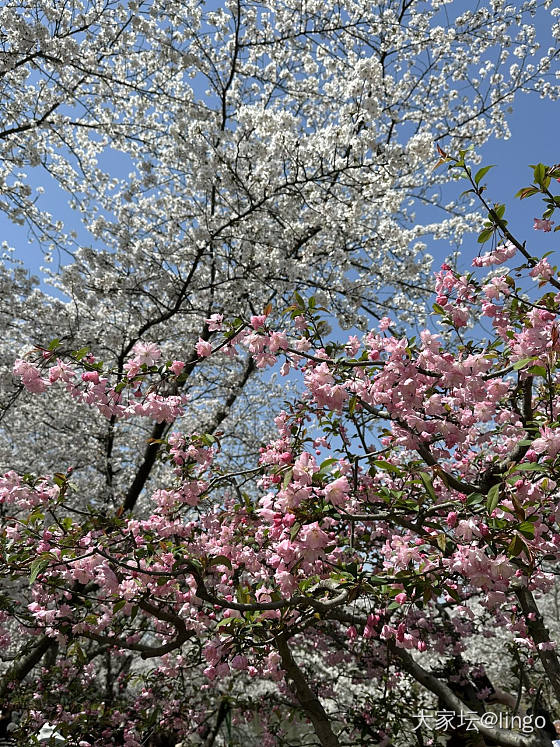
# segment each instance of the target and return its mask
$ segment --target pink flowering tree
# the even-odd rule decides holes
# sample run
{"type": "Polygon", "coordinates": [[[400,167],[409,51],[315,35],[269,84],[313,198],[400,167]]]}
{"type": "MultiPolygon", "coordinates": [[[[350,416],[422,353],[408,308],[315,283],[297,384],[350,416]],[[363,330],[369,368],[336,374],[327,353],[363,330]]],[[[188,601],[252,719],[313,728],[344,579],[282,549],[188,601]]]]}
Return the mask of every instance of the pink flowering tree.
{"type": "MultiPolygon", "coordinates": [[[[462,153],[456,160],[441,151],[441,162],[462,172],[489,215],[478,240],[492,249],[474,259],[475,273],[459,274],[444,264],[435,279],[434,328],[415,337],[396,334],[389,317],[363,336],[335,342],[325,337],[324,310],[298,295],[282,321],[265,312],[229,322],[216,313],[206,320],[207,339],[200,339],[190,360],[166,359],[157,344],[138,342],[119,371],[106,367],[86,349],[64,352],[58,342],[34,349],[14,363],[14,375],[36,396],[55,389],[58,401],[96,409],[108,419],[173,422],[191,405],[180,384],[201,359],[250,353],[257,369],[279,365],[281,374],[300,383],[300,395],[274,416],[275,437],[263,445],[255,467],[234,472],[220,467],[220,439],[213,434],[172,432],[161,440],[161,458],[170,465],[172,478],[153,492],[147,513],[135,516],[125,500],[116,514],[101,510],[94,496],[77,495],[70,464],[51,476],[6,472],[0,480],[1,638],[9,660],[0,679],[0,693],[7,713],[19,713],[15,732],[22,745],[47,721],[73,745],[238,744],[423,745],[446,734],[455,745],[548,746],[560,702],[560,664],[547,604],[560,554],[559,461],[560,279],[548,257],[535,257],[508,229],[504,206],[487,203],[482,182],[486,167],[473,174],[462,153]],[[493,327],[490,339],[481,341],[474,326],[483,318],[493,327]],[[500,674],[488,651],[511,666],[500,674]]],[[[539,193],[547,203],[534,228],[549,231],[559,198],[553,193],[560,168],[538,165],[522,199],[539,193]]]]}

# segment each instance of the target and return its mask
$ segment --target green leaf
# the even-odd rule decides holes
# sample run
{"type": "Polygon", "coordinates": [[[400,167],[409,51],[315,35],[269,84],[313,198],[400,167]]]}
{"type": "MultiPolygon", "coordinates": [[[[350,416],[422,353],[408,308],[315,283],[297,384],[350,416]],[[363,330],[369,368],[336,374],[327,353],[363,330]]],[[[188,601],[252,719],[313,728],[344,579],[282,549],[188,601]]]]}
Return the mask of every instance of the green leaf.
{"type": "Polygon", "coordinates": [[[31,565],[31,570],[29,582],[31,586],[36,580],[39,574],[41,574],[49,565],[52,559],[50,555],[42,555],[34,561],[31,565]]]}
{"type": "Polygon", "coordinates": [[[398,475],[402,475],[402,471],[397,467],[391,463],[384,460],[376,460],[372,463],[380,469],[394,473],[398,475]]]}
{"type": "Polygon", "coordinates": [[[462,602],[463,601],[457,590],[450,587],[445,587],[445,591],[456,601],[458,602],[462,602]]]}
{"type": "Polygon", "coordinates": [[[530,187],[526,187],[519,190],[515,195],[515,197],[519,197],[520,199],[524,199],[537,193],[539,190],[532,186],[530,187]]]}
{"type": "MultiPolygon", "coordinates": [[[[497,216],[501,221],[503,217],[504,216],[506,207],[505,204],[496,204],[494,207],[494,211],[497,216]]],[[[504,225],[507,222],[503,221],[504,225]]]]}
{"type": "Polygon", "coordinates": [[[527,548],[525,544],[521,538],[516,534],[513,539],[510,543],[507,549],[507,553],[510,557],[514,557],[518,556],[522,552],[527,552],[527,548]]]}
{"type": "Polygon", "coordinates": [[[301,528],[301,523],[296,521],[292,527],[290,531],[290,540],[294,540],[298,533],[301,528]]]}
{"type": "Polygon", "coordinates": [[[485,497],[482,493],[476,492],[472,492],[474,493],[469,494],[467,498],[467,505],[471,506],[479,504],[484,501],[485,497]]]}
{"type": "Polygon", "coordinates": [[[344,570],[348,573],[354,578],[357,578],[358,574],[358,565],[355,561],[350,563],[349,563],[344,566],[344,570]]]}
{"type": "Polygon", "coordinates": [[[516,465],[515,471],[529,471],[548,472],[548,467],[547,469],[546,465],[535,463],[524,463],[516,465]]]}
{"type": "Polygon", "coordinates": [[[283,488],[284,490],[288,486],[292,479],[293,475],[293,469],[291,468],[286,471],[286,472],[283,479],[283,488]]]}
{"type": "Polygon", "coordinates": [[[533,374],[531,375],[537,376],[546,377],[547,373],[547,371],[546,367],[538,365],[535,365],[528,369],[528,373],[533,374]]]}
{"type": "Polygon", "coordinates": [[[425,488],[428,494],[435,503],[437,501],[437,497],[433,487],[432,481],[429,474],[425,472],[421,472],[420,477],[425,488]]]}
{"type": "Polygon", "coordinates": [[[113,613],[115,613],[119,611],[126,605],[127,601],[128,600],[122,599],[117,600],[113,605],[113,613]]]}
{"type": "Polygon", "coordinates": [[[77,359],[78,360],[80,360],[88,353],[89,349],[88,347],[83,347],[73,353],[73,357],[77,359]]]}
{"type": "Polygon", "coordinates": [[[535,535],[535,527],[533,523],[529,521],[524,521],[519,525],[518,530],[525,537],[529,539],[533,539],[535,535]]]}
{"type": "Polygon", "coordinates": [[[532,356],[534,357],[530,357],[524,358],[516,362],[513,366],[513,370],[519,370],[521,369],[536,359],[536,357],[532,356]]]}
{"type": "Polygon", "coordinates": [[[326,459],[320,464],[319,472],[326,472],[328,469],[330,467],[338,461],[335,457],[331,457],[326,459]]]}
{"type": "Polygon", "coordinates": [[[67,475],[66,475],[62,473],[54,473],[53,477],[53,481],[57,486],[62,488],[65,485],[67,481],[67,475]]]}
{"type": "Polygon", "coordinates": [[[492,228],[487,228],[482,231],[479,235],[477,239],[477,242],[482,244],[489,240],[492,236],[495,230],[492,226],[492,228]]]}
{"type": "Polygon", "coordinates": [[[490,169],[494,167],[494,165],[489,165],[484,167],[483,167],[477,171],[474,177],[474,180],[477,186],[478,186],[481,180],[490,169]]]}
{"type": "Polygon", "coordinates": [[[488,492],[487,499],[487,510],[490,515],[498,504],[500,500],[501,483],[496,485],[492,486],[488,492]]]}
{"type": "Polygon", "coordinates": [[[546,168],[544,164],[540,163],[533,167],[534,175],[534,181],[541,186],[543,186],[545,181],[546,173],[546,168]]]}
{"type": "Polygon", "coordinates": [[[222,629],[226,627],[227,626],[231,626],[235,618],[223,618],[223,619],[219,621],[216,625],[216,629],[222,629]]]}

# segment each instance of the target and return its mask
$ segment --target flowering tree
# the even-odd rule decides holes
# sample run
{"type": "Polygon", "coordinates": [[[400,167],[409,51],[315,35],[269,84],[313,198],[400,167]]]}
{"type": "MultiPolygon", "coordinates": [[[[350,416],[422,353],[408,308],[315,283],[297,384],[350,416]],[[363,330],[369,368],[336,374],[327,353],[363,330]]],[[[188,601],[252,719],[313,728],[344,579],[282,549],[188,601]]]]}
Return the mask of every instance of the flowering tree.
{"type": "MultiPolygon", "coordinates": [[[[439,731],[452,735],[453,744],[527,746],[550,745],[551,724],[560,700],[560,667],[550,621],[543,617],[559,551],[557,464],[560,447],[557,404],[560,279],[547,258],[535,258],[508,229],[504,206],[487,203],[482,182],[487,167],[472,173],[463,150],[457,160],[440,151],[441,161],[464,174],[489,215],[478,240],[495,244],[472,264],[492,268],[486,278],[458,274],[445,264],[436,276],[438,331],[423,330],[417,339],[395,334],[389,316],[365,335],[337,343],[326,339],[320,306],[297,295],[282,326],[270,310],[226,322],[217,312],[205,320],[215,339],[198,339],[193,360],[168,359],[154,343],[136,343],[120,369],[107,367],[85,348],[67,353],[59,343],[37,348],[15,362],[14,373],[36,398],[52,394],[61,407],[93,408],[109,419],[172,422],[190,405],[179,385],[197,361],[249,353],[258,369],[282,363],[282,375],[301,378],[302,394],[275,417],[276,436],[262,447],[255,468],[236,471],[219,466],[220,440],[211,434],[172,432],[160,445],[173,477],[156,487],[144,517],[131,516],[126,499],[114,514],[104,510],[73,481],[72,468],[48,476],[7,472],[0,482],[3,642],[20,646],[0,684],[4,701],[23,713],[18,727],[23,739],[48,720],[75,745],[174,744],[261,742],[268,744],[424,744],[439,731]],[[472,645],[481,637],[501,641],[515,669],[493,681],[491,661],[472,660],[472,645]],[[466,334],[471,320],[489,319],[494,332],[487,342],[466,334]],[[542,293],[525,292],[526,277],[537,281],[542,293]],[[495,267],[515,257],[515,271],[495,267]]],[[[535,166],[533,184],[519,192],[522,198],[541,193],[547,208],[534,227],[549,232],[558,199],[552,188],[560,167],[535,166]]]]}
{"type": "Polygon", "coordinates": [[[184,432],[223,432],[221,457],[241,468],[262,440],[262,399],[251,356],[209,358],[199,366],[195,345],[216,335],[202,320],[218,312],[229,318],[250,316],[271,303],[275,309],[287,306],[295,290],[330,308],[345,326],[354,321],[363,328],[390,309],[402,322],[418,318],[431,285],[430,258],[425,252],[427,236],[458,238],[474,222],[468,207],[437,195],[447,172],[428,169],[434,141],[444,140],[452,150],[508,133],[504,114],[518,91],[533,90],[554,98],[559,93],[553,70],[558,50],[539,51],[534,16],[558,34],[551,2],[487,2],[465,12],[460,3],[390,0],[383,2],[226,2],[217,7],[183,0],[99,1],[6,0],[0,9],[1,53],[0,210],[27,227],[30,239],[52,260],[51,293],[31,289],[20,268],[2,273],[1,324],[8,332],[0,342],[2,417],[0,463],[22,471],[54,471],[65,460],[74,466],[74,481],[95,494],[98,502],[113,512],[127,495],[127,507],[136,506],[166,471],[155,457],[171,423],[128,420],[83,410],[70,401],[61,411],[50,391],[37,401],[22,396],[9,377],[14,352],[58,337],[59,354],[85,348],[119,375],[136,344],[157,343],[165,359],[173,355],[187,363],[176,395],[189,392],[191,404],[181,422],[184,432]],[[420,226],[415,211],[419,205],[435,207],[420,226]]]}
{"type": "Polygon", "coordinates": [[[445,178],[424,168],[434,141],[444,140],[456,151],[466,140],[478,146],[492,135],[508,135],[505,112],[517,91],[532,90],[554,98],[559,94],[552,68],[559,51],[540,52],[534,17],[558,34],[552,2],[480,3],[474,11],[448,1],[389,0],[381,4],[344,1],[328,7],[319,3],[231,1],[220,5],[164,0],[129,2],[82,0],[60,7],[48,0],[7,0],[2,9],[1,149],[2,209],[14,220],[25,224],[50,255],[55,249],[72,254],[86,242],[96,241],[112,256],[79,251],[72,278],[62,278],[63,291],[80,300],[74,283],[83,275],[81,290],[98,289],[95,278],[121,295],[136,288],[153,318],[158,318],[155,300],[188,313],[185,291],[198,311],[202,289],[213,288],[229,314],[227,299],[235,295],[235,314],[244,293],[254,297],[308,287],[321,290],[346,318],[374,311],[391,296],[391,305],[413,318],[430,270],[418,242],[425,234],[460,236],[468,224],[458,206],[434,196],[434,188],[445,178]],[[62,187],[89,233],[76,236],[64,228],[60,215],[47,214],[35,190],[52,189],[52,179],[62,187]],[[419,204],[439,205],[448,219],[418,226],[413,213],[419,204]]]}
{"type": "MultiPolygon", "coordinates": [[[[103,521],[124,522],[123,515],[143,523],[152,515],[151,494],[178,479],[168,439],[210,452],[213,462],[196,475],[205,504],[225,505],[224,490],[253,504],[262,497],[251,473],[257,448],[271,438],[268,406],[280,393],[267,378],[267,399],[257,375],[282,349],[283,337],[268,348],[258,338],[243,345],[234,339],[265,308],[271,321],[297,292],[362,327],[390,311],[396,324],[419,316],[431,281],[424,241],[430,235],[458,238],[474,222],[464,207],[436,196],[448,172],[427,169],[434,139],[457,151],[465,140],[481,145],[491,134],[507,134],[504,113],[517,91],[532,89],[555,98],[558,86],[550,69],[558,51],[538,53],[533,13],[547,14],[550,2],[488,3],[462,13],[458,3],[393,1],[381,3],[233,2],[217,7],[181,1],[54,3],[50,0],[9,0],[1,5],[1,209],[44,247],[47,260],[72,263],[51,271],[52,293],[34,289],[21,266],[2,268],[0,361],[2,365],[0,463],[20,476],[57,474],[66,487],[47,481],[45,490],[63,491],[83,528],[100,520],[92,536],[115,537],[103,521]],[[418,226],[414,211],[419,203],[444,208],[446,220],[418,226]],[[77,235],[63,225],[57,197],[71,200],[68,220],[77,235]],[[14,385],[11,374],[15,350],[22,358],[14,385]],[[37,344],[41,366],[23,354],[37,344]],[[221,317],[230,321],[229,338],[222,338],[221,317]]],[[[84,702],[84,718],[72,728],[86,736],[90,722],[106,717],[90,703],[114,703],[106,713],[141,711],[145,731],[155,728],[157,698],[185,699],[163,671],[141,670],[132,648],[117,661],[105,642],[58,654],[47,635],[33,646],[25,632],[34,620],[20,611],[35,601],[13,567],[9,597],[18,602],[7,618],[17,653],[9,681],[18,682],[41,661],[63,682],[73,682],[67,701],[84,702]],[[143,676],[153,677],[153,704],[129,699],[143,676]],[[81,676],[88,663],[91,689],[81,676]]],[[[177,711],[177,732],[191,719],[209,742],[233,719],[226,689],[200,690],[199,642],[189,639],[191,680],[184,685],[194,713],[177,711]]],[[[283,716],[287,695],[268,691],[272,729],[287,728],[283,716]]],[[[83,616],[98,614],[87,605],[89,582],[69,593],[83,616]]],[[[260,683],[240,711],[245,721],[263,694],[260,683]]],[[[146,637],[159,636],[143,610],[134,617],[146,637]]],[[[371,666],[355,659],[353,677],[363,681],[371,666]]],[[[323,346],[312,334],[326,331],[320,322],[306,333],[313,348],[323,346]]],[[[558,35],[553,9],[545,25],[558,35]]],[[[116,731],[117,716],[107,714],[107,728],[116,731]]],[[[45,679],[44,693],[56,685],[45,679]]],[[[37,489],[30,477],[24,489],[37,489]]]]}

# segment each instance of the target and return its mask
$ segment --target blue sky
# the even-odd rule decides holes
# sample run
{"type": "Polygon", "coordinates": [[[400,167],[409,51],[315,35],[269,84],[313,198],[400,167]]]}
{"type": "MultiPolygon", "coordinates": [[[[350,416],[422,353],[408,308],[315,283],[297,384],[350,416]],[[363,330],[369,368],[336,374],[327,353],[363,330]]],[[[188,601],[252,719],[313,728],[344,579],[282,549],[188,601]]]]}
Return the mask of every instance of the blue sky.
{"type": "MultiPolygon", "coordinates": [[[[484,164],[497,164],[486,176],[484,180],[488,185],[488,195],[492,201],[504,202],[507,208],[506,217],[510,220],[509,228],[522,239],[527,239],[528,249],[533,243],[537,251],[554,248],[558,234],[545,234],[533,230],[533,218],[542,214],[544,206],[537,197],[524,200],[514,199],[514,195],[521,187],[529,185],[532,181],[532,171],[527,165],[541,162],[550,165],[560,162],[560,151],[558,143],[558,119],[560,103],[541,99],[535,94],[525,94],[517,99],[510,121],[512,136],[507,142],[493,139],[487,143],[481,151],[484,164]]],[[[462,253],[466,255],[467,247],[465,246],[462,253]]]]}
{"type": "MultiPolygon", "coordinates": [[[[518,190],[532,182],[532,170],[528,165],[541,162],[548,165],[560,162],[560,149],[558,144],[557,125],[560,103],[541,99],[537,94],[522,94],[515,100],[513,113],[509,116],[511,135],[509,140],[498,140],[492,137],[480,151],[483,165],[494,164],[494,168],[487,173],[483,181],[488,187],[486,197],[489,202],[506,203],[506,218],[509,222],[508,227],[517,238],[527,241],[527,248],[535,254],[555,249],[558,234],[538,232],[533,229],[533,218],[541,215],[545,207],[537,196],[522,201],[514,197],[518,190]]],[[[461,248],[461,260],[458,265],[465,270],[470,266],[472,259],[480,251],[488,251],[489,243],[481,248],[474,234],[465,239],[461,248]]],[[[435,268],[449,251],[449,243],[441,241],[428,247],[428,251],[435,257],[435,268]]],[[[453,200],[467,187],[467,183],[457,182],[446,187],[446,197],[453,200]]]]}

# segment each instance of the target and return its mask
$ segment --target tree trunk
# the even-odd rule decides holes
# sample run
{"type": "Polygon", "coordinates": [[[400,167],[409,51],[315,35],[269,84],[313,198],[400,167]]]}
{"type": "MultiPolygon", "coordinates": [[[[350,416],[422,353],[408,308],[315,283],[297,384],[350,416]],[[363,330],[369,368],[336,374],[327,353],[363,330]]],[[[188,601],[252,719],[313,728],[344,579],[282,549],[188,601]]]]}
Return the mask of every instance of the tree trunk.
{"type": "Polygon", "coordinates": [[[318,698],[311,689],[301,670],[295,661],[290,650],[285,635],[280,635],[276,640],[276,645],[282,661],[282,665],[293,685],[293,691],[301,707],[309,717],[322,747],[340,747],[339,741],[331,728],[329,718],[318,698]]]}

